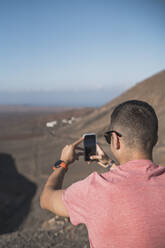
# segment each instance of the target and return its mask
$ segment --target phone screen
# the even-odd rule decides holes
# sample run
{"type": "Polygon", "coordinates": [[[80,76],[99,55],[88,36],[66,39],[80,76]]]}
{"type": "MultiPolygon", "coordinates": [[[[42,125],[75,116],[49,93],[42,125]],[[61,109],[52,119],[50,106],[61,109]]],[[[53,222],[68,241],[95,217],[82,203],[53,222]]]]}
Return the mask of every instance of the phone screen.
{"type": "Polygon", "coordinates": [[[96,134],[85,134],[84,137],[84,155],[85,153],[84,157],[85,161],[90,161],[90,156],[92,155],[96,155],[96,134]]]}

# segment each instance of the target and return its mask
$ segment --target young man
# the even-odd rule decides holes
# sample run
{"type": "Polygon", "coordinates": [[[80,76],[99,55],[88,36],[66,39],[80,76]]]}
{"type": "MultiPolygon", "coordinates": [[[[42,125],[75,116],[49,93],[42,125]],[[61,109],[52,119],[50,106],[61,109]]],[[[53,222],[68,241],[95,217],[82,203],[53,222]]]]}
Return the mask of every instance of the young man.
{"type": "MultiPolygon", "coordinates": [[[[152,157],[152,152],[153,148],[157,142],[158,124],[158,119],[152,107],[145,102],[135,100],[131,100],[123,103],[117,106],[112,113],[110,127],[109,131],[105,133],[105,138],[109,145],[112,152],[118,161],[120,165],[114,169],[100,175],[95,172],[90,175],[85,179],[73,184],[65,190],[61,189],[62,184],[65,174],[69,168],[69,164],[73,163],[82,153],[81,149],[77,146],[82,142],[82,138],[70,145],[65,146],[62,151],[60,161],[56,163],[54,172],[50,176],[44,188],[41,198],[41,207],[49,210],[58,215],[70,217],[73,226],[83,222],[87,227],[91,247],[98,248],[127,248],[165,248],[165,167],[154,164],[152,157]]],[[[91,157],[91,160],[97,160],[103,167],[112,164],[107,156],[99,146],[97,146],[97,155],[91,157]]]]}

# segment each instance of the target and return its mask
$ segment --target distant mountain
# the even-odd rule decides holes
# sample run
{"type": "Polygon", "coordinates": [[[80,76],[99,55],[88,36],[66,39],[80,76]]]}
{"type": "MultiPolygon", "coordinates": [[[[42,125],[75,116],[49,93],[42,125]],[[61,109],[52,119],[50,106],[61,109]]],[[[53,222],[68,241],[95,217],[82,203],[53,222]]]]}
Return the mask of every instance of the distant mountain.
{"type": "Polygon", "coordinates": [[[124,93],[105,105],[97,109],[89,115],[82,119],[75,125],[74,130],[77,130],[78,133],[95,132],[101,136],[106,129],[108,128],[108,124],[110,120],[110,115],[112,112],[113,108],[121,102],[133,99],[143,100],[146,101],[154,107],[158,116],[159,122],[159,141],[157,145],[155,155],[158,160],[165,163],[165,70],[160,72],[141,82],[136,84],[136,85],[125,92],[124,93]]]}
{"type": "Polygon", "coordinates": [[[73,109],[73,107],[69,107],[51,106],[45,106],[21,105],[20,104],[16,105],[10,105],[2,104],[4,105],[0,105],[0,114],[5,113],[5,114],[14,113],[31,113],[29,114],[36,113],[55,113],[59,112],[68,111],[73,109]]]}
{"type": "Polygon", "coordinates": [[[108,101],[120,94],[123,90],[123,88],[114,87],[113,91],[113,95],[110,96],[109,91],[112,91],[110,90],[104,89],[82,90],[78,90],[74,89],[57,91],[54,90],[50,91],[14,91],[16,92],[8,91],[0,91],[0,105],[25,105],[30,106],[28,105],[35,106],[65,106],[78,107],[82,106],[83,107],[90,106],[94,107],[96,106],[100,106],[104,104],[108,101]]]}

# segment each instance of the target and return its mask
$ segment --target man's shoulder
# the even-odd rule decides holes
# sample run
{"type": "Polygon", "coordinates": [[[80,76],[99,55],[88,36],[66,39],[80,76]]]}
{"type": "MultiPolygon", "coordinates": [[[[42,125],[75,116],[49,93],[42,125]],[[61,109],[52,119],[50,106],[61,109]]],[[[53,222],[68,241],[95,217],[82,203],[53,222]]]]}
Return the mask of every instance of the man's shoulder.
{"type": "Polygon", "coordinates": [[[94,172],[89,175],[84,181],[84,183],[88,183],[88,186],[94,187],[105,186],[105,187],[111,184],[119,184],[124,181],[125,181],[130,177],[129,172],[122,170],[123,169],[119,167],[121,166],[119,166],[115,168],[110,170],[103,173],[94,172]]]}

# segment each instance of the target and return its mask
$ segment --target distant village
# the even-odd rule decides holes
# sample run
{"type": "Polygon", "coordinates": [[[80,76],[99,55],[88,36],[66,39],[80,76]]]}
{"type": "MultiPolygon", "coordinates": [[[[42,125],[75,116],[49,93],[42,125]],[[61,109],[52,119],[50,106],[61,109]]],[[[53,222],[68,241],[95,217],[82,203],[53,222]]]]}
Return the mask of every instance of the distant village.
{"type": "Polygon", "coordinates": [[[46,123],[46,127],[50,128],[54,128],[56,126],[61,126],[62,125],[63,126],[70,125],[74,122],[78,120],[79,118],[72,117],[69,119],[63,119],[59,121],[56,120],[49,122],[46,123]]]}

